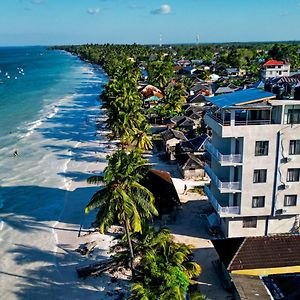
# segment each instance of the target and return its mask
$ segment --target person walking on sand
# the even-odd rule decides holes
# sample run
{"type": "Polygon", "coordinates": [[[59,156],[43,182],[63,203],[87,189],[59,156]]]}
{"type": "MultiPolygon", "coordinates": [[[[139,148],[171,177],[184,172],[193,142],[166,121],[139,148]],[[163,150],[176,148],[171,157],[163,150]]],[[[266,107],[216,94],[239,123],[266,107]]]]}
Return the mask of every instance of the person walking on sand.
{"type": "Polygon", "coordinates": [[[183,195],[186,195],[187,193],[187,185],[185,183],[184,188],[183,195]]]}

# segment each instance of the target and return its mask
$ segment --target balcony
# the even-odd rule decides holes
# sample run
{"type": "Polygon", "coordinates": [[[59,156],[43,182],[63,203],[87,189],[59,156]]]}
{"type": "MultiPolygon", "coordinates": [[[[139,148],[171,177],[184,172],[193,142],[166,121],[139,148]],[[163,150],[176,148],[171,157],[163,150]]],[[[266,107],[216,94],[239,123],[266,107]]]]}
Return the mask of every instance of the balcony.
{"type": "Polygon", "coordinates": [[[206,163],[204,169],[211,180],[218,189],[219,189],[220,193],[228,193],[241,192],[241,183],[239,182],[222,182],[213,171],[206,163]]]}
{"type": "Polygon", "coordinates": [[[228,166],[233,165],[242,164],[242,155],[240,154],[233,154],[225,155],[220,153],[209,141],[205,142],[205,149],[216,159],[217,159],[221,166],[228,166]]]}
{"type": "Polygon", "coordinates": [[[225,207],[220,205],[215,197],[214,197],[209,188],[206,184],[204,187],[204,190],[209,200],[214,208],[218,213],[221,216],[219,217],[233,216],[240,215],[240,207],[238,206],[227,206],[225,207]]]}
{"type": "Polygon", "coordinates": [[[214,113],[210,112],[206,115],[222,126],[232,126],[230,125],[239,126],[258,125],[268,125],[272,124],[272,120],[270,118],[264,119],[262,119],[248,118],[248,115],[242,116],[236,116],[232,123],[231,123],[229,114],[224,116],[224,117],[219,113],[214,113]]]}

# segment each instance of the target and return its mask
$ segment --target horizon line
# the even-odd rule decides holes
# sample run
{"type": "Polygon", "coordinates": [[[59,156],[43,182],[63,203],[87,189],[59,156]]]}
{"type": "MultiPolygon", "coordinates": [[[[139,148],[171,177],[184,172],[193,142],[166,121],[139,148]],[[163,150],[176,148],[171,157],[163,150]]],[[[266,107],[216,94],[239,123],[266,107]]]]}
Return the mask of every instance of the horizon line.
{"type": "MultiPolygon", "coordinates": [[[[199,45],[220,44],[237,44],[262,43],[260,44],[267,43],[300,43],[300,40],[253,40],[251,41],[237,41],[215,42],[177,42],[163,43],[162,46],[171,45],[199,45]]],[[[43,47],[64,46],[70,46],[87,45],[91,44],[98,45],[110,44],[111,45],[132,45],[134,44],[147,46],[148,44],[149,46],[156,45],[161,45],[158,43],[140,43],[136,42],[130,43],[118,43],[106,42],[102,43],[96,42],[87,42],[83,43],[79,43],[61,44],[50,44],[46,45],[40,44],[35,44],[13,45],[15,44],[9,45],[0,45],[0,48],[11,47],[43,47]]]]}

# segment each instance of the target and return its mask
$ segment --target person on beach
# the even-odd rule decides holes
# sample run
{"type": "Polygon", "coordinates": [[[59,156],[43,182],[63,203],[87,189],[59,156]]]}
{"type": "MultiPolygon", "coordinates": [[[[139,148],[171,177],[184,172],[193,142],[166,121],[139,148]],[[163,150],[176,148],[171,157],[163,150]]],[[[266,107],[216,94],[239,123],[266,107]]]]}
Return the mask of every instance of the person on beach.
{"type": "Polygon", "coordinates": [[[184,188],[183,195],[186,195],[187,193],[187,185],[185,183],[184,188]]]}

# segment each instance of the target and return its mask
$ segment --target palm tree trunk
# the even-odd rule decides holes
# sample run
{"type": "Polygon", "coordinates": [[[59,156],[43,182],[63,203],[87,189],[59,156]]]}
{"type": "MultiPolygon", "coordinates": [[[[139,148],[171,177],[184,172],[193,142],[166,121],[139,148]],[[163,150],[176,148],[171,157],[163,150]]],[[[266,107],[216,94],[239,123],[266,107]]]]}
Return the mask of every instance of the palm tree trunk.
{"type": "Polygon", "coordinates": [[[127,218],[125,222],[125,229],[128,242],[130,253],[130,267],[132,272],[132,276],[134,276],[134,265],[133,267],[134,255],[133,250],[132,243],[129,230],[129,219],[127,218]]]}

